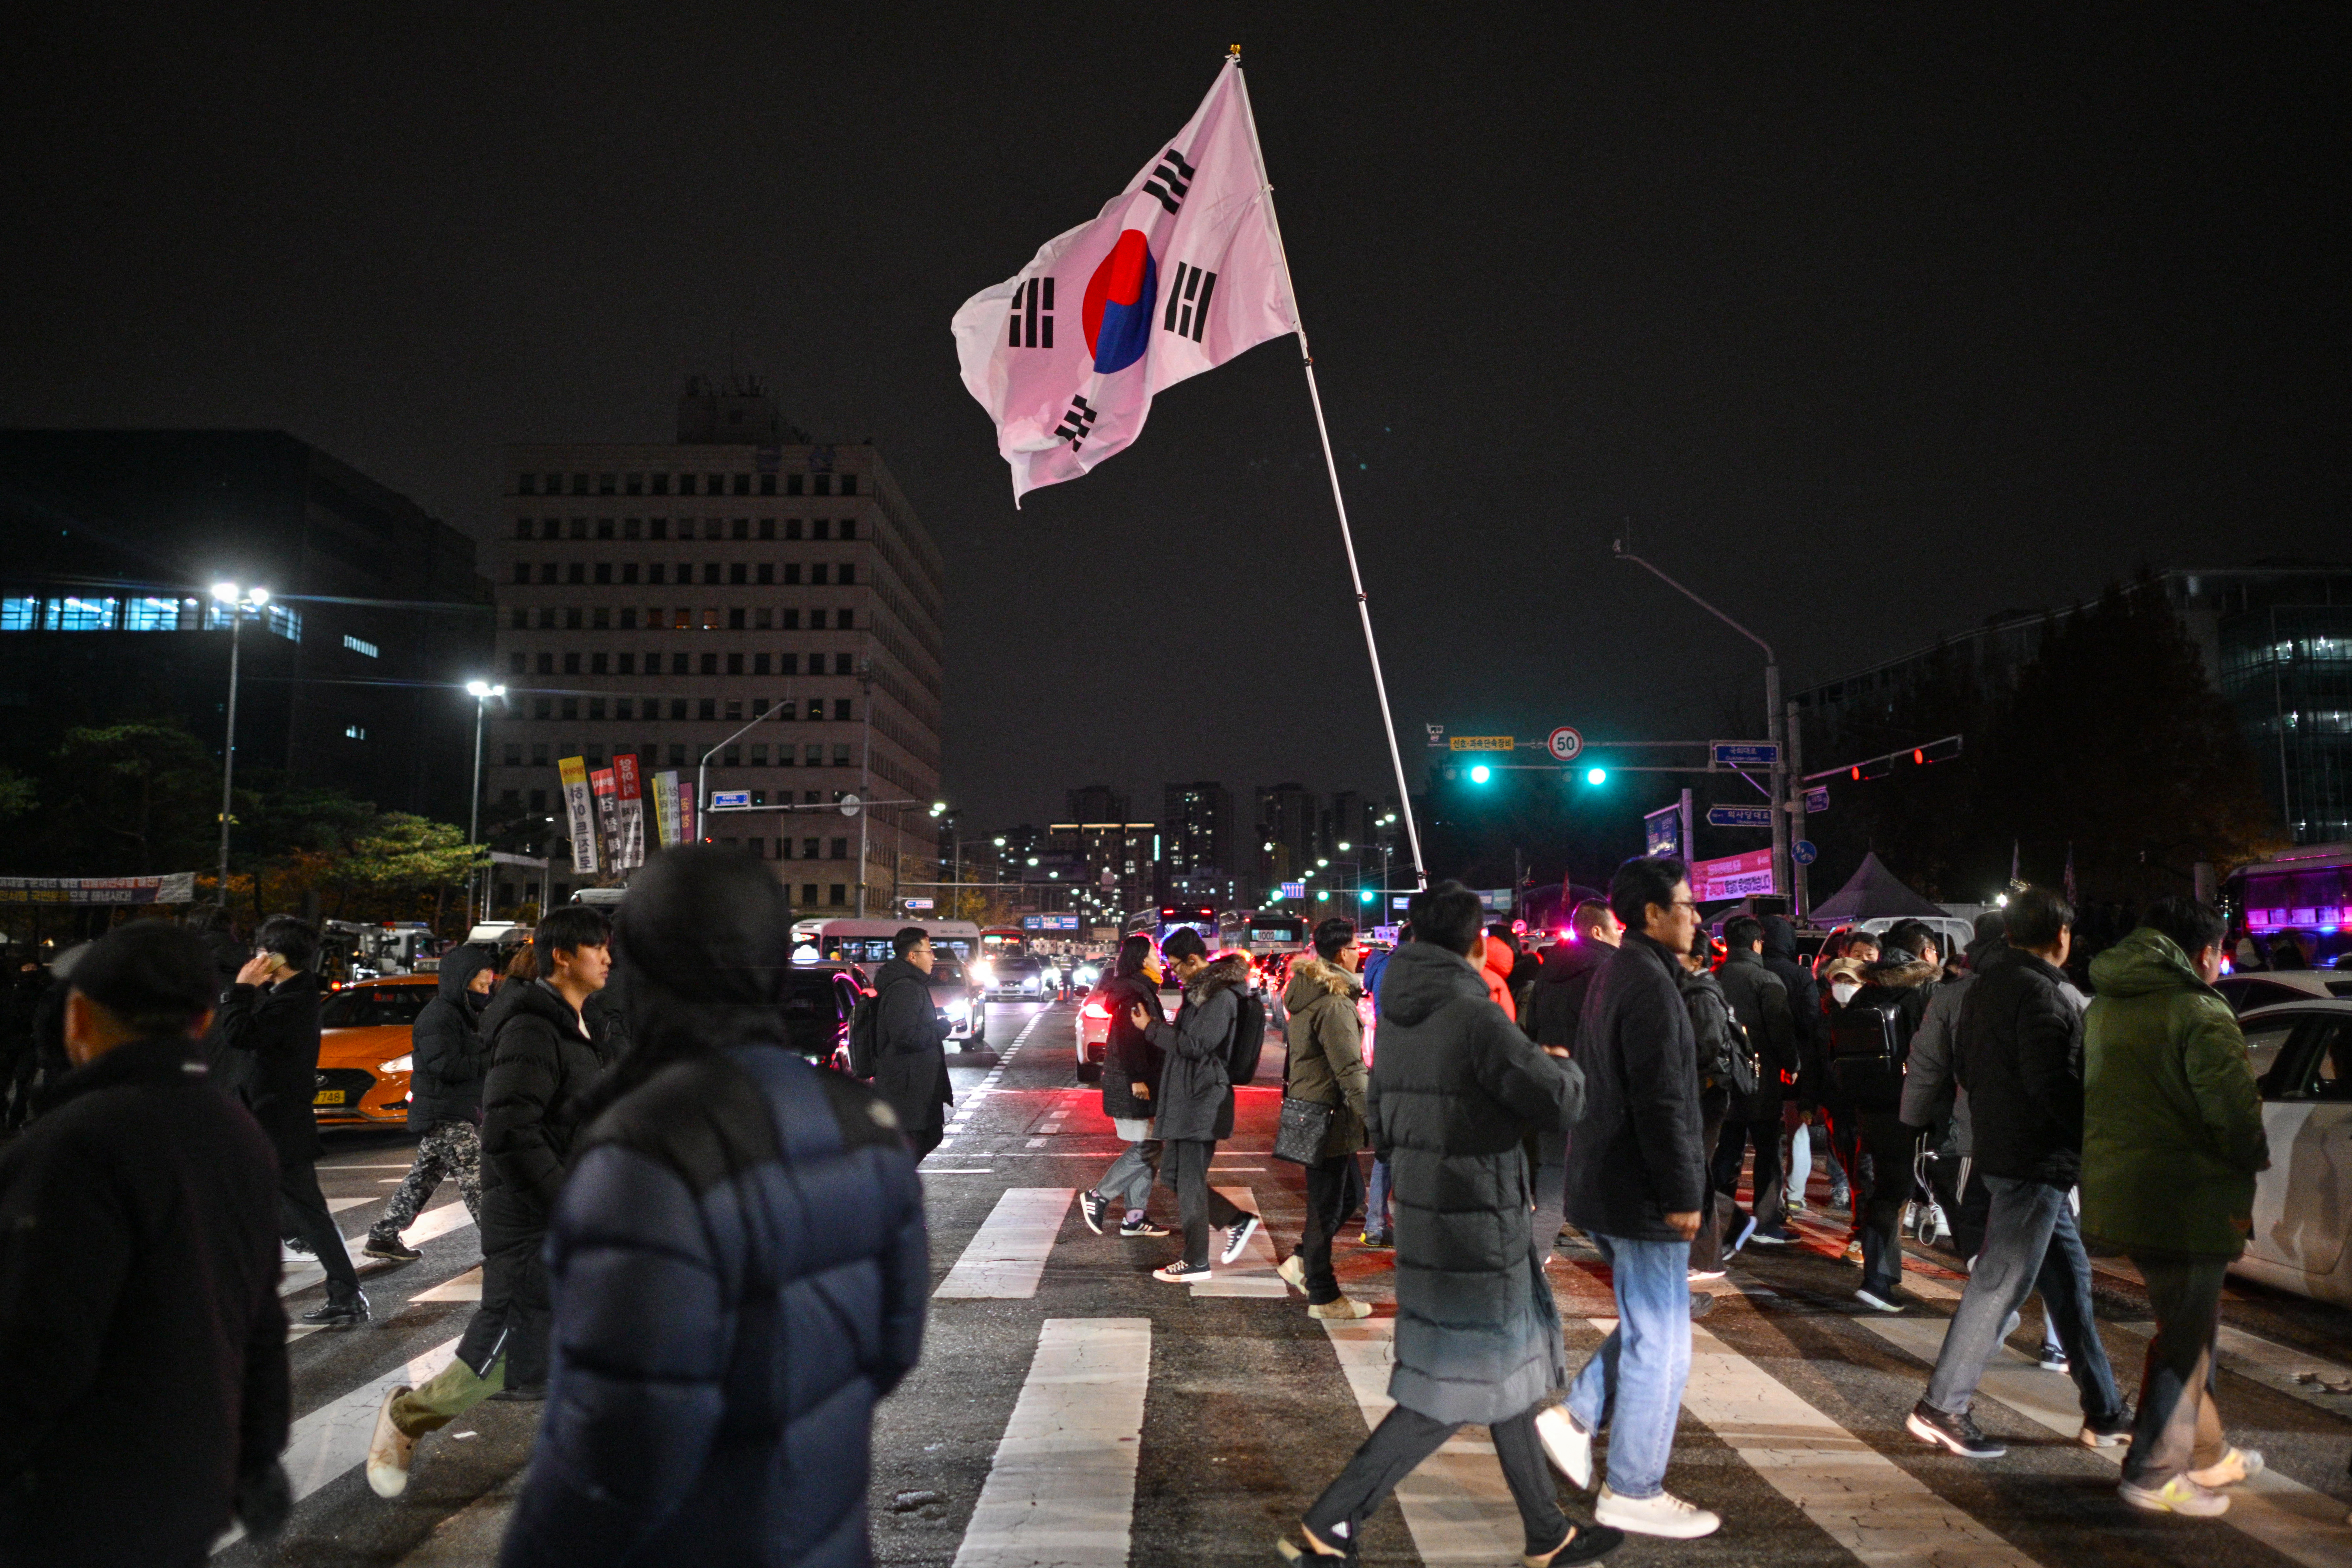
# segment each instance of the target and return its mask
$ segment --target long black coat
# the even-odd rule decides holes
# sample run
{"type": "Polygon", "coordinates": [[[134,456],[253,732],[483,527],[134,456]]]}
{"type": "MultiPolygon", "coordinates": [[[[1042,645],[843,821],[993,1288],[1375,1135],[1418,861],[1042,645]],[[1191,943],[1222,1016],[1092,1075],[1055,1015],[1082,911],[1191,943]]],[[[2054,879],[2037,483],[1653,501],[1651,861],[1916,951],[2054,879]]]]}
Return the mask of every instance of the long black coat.
{"type": "Polygon", "coordinates": [[[1547,1055],[1488,997],[1485,984],[1468,962],[1430,943],[1400,945],[1382,975],[1382,1014],[1367,1103],[1370,1136],[1391,1163],[1398,1311],[1390,1396],[1408,1408],[1442,1422],[1494,1423],[1523,1413],[1567,1381],[1561,1329],[1543,1266],[1549,1234],[1539,1247],[1533,1223],[1531,1178],[1522,1143],[1533,1133],[1565,1131],[1577,1118],[1583,1089],[1579,1067],[1547,1055]]]}
{"type": "Polygon", "coordinates": [[[1753,951],[1733,951],[1716,976],[1735,1021],[1745,1030],[1748,1044],[1760,1060],[1757,1086],[1750,1095],[1733,1094],[1730,1114],[1752,1121],[1778,1121],[1784,1094],[1782,1071],[1793,1075],[1800,1066],[1795,1025],[1785,984],[1753,951]]]}
{"type": "Polygon", "coordinates": [[[1150,1017],[1164,1022],[1165,1015],[1157,988],[1146,975],[1115,976],[1104,984],[1098,995],[1108,1010],[1102,1088],[1105,1115],[1114,1118],[1150,1120],[1157,1115],[1166,1054],[1130,1019],[1130,1007],[1140,1005],[1150,1017]],[[1147,1083],[1151,1094],[1150,1100],[1137,1100],[1131,1087],[1134,1082],[1147,1083]]]}
{"type": "Polygon", "coordinates": [[[948,1030],[933,1000],[928,974],[906,960],[895,958],[881,965],[876,976],[877,1015],[874,1084],[898,1117],[901,1129],[911,1135],[944,1128],[943,1108],[951,1102],[951,1087],[943,1049],[948,1030]]]}
{"type": "Polygon", "coordinates": [[[1631,931],[1592,986],[1580,1028],[1576,1059],[1584,1070],[1586,1095],[1581,1116],[1570,1132],[1566,1173],[1566,1217],[1585,1232],[1632,1240],[1680,1241],[1664,1215],[1699,1210],[1706,1186],[1703,1131],[1694,1031],[1678,985],[1681,965],[1662,944],[1631,931]]]}
{"type": "Polygon", "coordinates": [[[269,1139],[280,1165],[314,1163],[321,1152],[313,1107],[320,1042],[320,1006],[322,990],[316,974],[304,970],[269,986],[233,984],[216,1014],[215,1026],[241,1099],[269,1139]]]}
{"type": "Polygon", "coordinates": [[[1541,968],[1530,988],[1522,1023],[1538,1044],[1573,1049],[1586,997],[1593,978],[1615,950],[1606,944],[1590,941],[1562,942],[1550,948],[1541,961],[1541,968]]]}
{"type": "Polygon", "coordinates": [[[461,944],[443,956],[436,994],[419,1014],[412,1029],[412,1066],[409,1129],[422,1132],[442,1121],[478,1124],[482,1119],[482,1087],[486,1063],[479,1022],[487,998],[475,997],[467,988],[473,977],[497,962],[494,951],[478,943],[461,944]]]}
{"type": "Polygon", "coordinates": [[[202,1562],[209,1544],[228,1524],[236,1482],[276,1460],[289,1436],[289,1393],[279,1274],[277,1180],[268,1142],[246,1111],[210,1087],[194,1041],[157,1039],[122,1046],[59,1080],[45,1115],[0,1155],[0,1564],[49,1567],[202,1562]]]}
{"type": "Polygon", "coordinates": [[[1217,959],[1187,985],[1173,1023],[1152,1022],[1146,1030],[1151,1044],[1165,1054],[1154,1131],[1161,1140],[1213,1141],[1231,1136],[1235,1106],[1227,1054],[1237,1020],[1240,993],[1247,985],[1248,962],[1237,953],[1217,959]]]}
{"type": "Polygon", "coordinates": [[[1818,1102],[1822,1068],[1821,1057],[1823,1022],[1819,985],[1810,968],[1796,958],[1794,926],[1784,915],[1765,916],[1763,965],[1784,983],[1794,1028],[1798,1079],[1794,1097],[1806,1107],[1818,1102]]]}
{"type": "Polygon", "coordinates": [[[2006,945],[1992,954],[1962,996],[1954,1059],[1955,1076],[1969,1096],[1974,1167],[1985,1174],[2071,1186],[2079,1182],[2084,1108],[2083,1015],[2059,989],[2064,976],[2037,955],[2006,945]]]}

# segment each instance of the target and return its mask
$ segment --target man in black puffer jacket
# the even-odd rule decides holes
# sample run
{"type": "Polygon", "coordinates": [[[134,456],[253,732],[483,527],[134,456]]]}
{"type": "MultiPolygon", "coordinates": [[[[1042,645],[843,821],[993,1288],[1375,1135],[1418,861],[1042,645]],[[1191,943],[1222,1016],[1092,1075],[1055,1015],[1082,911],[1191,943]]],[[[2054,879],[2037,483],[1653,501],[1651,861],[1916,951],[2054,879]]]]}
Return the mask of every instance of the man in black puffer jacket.
{"type": "Polygon", "coordinates": [[[1723,1193],[1734,1192],[1748,1145],[1752,1142],[1755,1152],[1751,1212],[1733,1231],[1732,1252],[1748,1237],[1767,1245],[1784,1245],[1794,1238],[1786,1227],[1780,1149],[1784,1078],[1793,1078],[1799,1066],[1796,1025],[1790,1014],[1785,983],[1764,963],[1762,922],[1744,914],[1727,921],[1724,932],[1728,955],[1717,974],[1718,983],[1757,1061],[1753,1086],[1742,1093],[1735,1085],[1734,1100],[1711,1153],[1713,1186],[1723,1193]]]}
{"type": "MultiPolygon", "coordinates": [[[[1547,950],[1540,971],[1528,990],[1528,1005],[1520,1017],[1523,1026],[1540,1047],[1568,1050],[1572,1058],[1580,1018],[1592,982],[1622,943],[1624,929],[1604,900],[1589,900],[1578,905],[1571,915],[1569,938],[1547,950]]],[[[1536,1134],[1535,1200],[1540,1223],[1557,1233],[1563,1216],[1567,1135],[1564,1130],[1547,1130],[1536,1134]]]]}
{"type": "Polygon", "coordinates": [[[780,887],[757,861],[712,847],[667,849],[635,877],[618,930],[632,1045],[593,1098],[573,1173],[558,1204],[548,1245],[555,1308],[553,1376],[547,1413],[499,1558],[503,1568],[643,1568],[712,1564],[860,1568],[873,1558],[866,1515],[873,1412],[919,1359],[930,1279],[920,1183],[889,1105],[870,1089],[798,1057],[783,1028],[792,916],[780,887]]]}
{"type": "Polygon", "coordinates": [[[400,1238],[445,1178],[455,1178],[468,1212],[479,1225],[481,1086],[484,1068],[478,1022],[498,978],[497,952],[487,945],[460,944],[441,956],[437,994],[420,1013],[412,1027],[409,1128],[421,1138],[409,1172],[387,1201],[383,1215],[370,1229],[364,1250],[369,1257],[412,1262],[421,1256],[400,1238]]]}
{"type": "Polygon", "coordinates": [[[606,1048],[583,1018],[583,1006],[605,983],[610,971],[611,924],[599,910],[569,904],[548,913],[533,933],[539,978],[508,984],[486,1015],[489,1062],[484,1088],[482,1215],[482,1296],[450,1365],[420,1388],[394,1387],[381,1407],[367,1461],[368,1480],[381,1497],[395,1497],[405,1488],[415,1441],[486,1398],[542,1399],[548,1373],[548,1283],[541,1251],[581,1128],[584,1098],[606,1067],[606,1048]]]}

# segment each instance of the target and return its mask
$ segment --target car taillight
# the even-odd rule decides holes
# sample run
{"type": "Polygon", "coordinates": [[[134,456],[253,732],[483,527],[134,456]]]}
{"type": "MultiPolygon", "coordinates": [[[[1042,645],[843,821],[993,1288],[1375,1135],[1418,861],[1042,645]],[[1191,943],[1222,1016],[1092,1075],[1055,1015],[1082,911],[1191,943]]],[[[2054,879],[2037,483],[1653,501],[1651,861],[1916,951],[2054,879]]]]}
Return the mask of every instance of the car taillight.
{"type": "Polygon", "coordinates": [[[1097,1020],[1108,1020],[1110,1016],[1110,1010],[1107,1005],[1098,1000],[1089,1000],[1082,1008],[1082,1016],[1097,1020]]]}

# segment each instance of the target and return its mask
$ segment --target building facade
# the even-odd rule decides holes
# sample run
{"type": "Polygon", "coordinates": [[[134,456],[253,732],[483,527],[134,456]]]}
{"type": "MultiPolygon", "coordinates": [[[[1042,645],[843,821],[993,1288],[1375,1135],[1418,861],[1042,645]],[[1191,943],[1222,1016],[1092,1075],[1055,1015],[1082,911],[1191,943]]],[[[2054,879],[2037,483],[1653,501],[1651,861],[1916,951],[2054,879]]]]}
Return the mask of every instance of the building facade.
{"type": "Polygon", "coordinates": [[[1163,787],[1163,877],[1167,897],[1174,901],[1230,907],[1238,900],[1235,868],[1241,847],[1236,838],[1236,815],[1232,791],[1215,781],[1196,781],[1187,784],[1169,784],[1163,787]]]}
{"type": "Polygon", "coordinates": [[[0,432],[0,723],[16,762],[56,745],[68,728],[135,721],[178,724],[218,755],[225,741],[231,635],[210,587],[223,580],[268,591],[267,605],[248,612],[238,637],[237,777],[258,787],[333,788],[387,809],[466,822],[475,711],[464,685],[491,670],[490,588],[477,573],[475,542],[393,490],[315,447],[278,431],[18,430],[0,432]]]}
{"type": "Polygon", "coordinates": [[[888,909],[904,854],[931,858],[929,805],[939,792],[944,574],[940,553],[874,447],[814,444],[787,427],[756,388],[722,395],[689,386],[673,445],[526,445],[508,447],[499,536],[484,552],[497,594],[497,659],[507,710],[491,724],[488,785],[493,811],[510,822],[560,815],[559,759],[634,753],[646,775],[669,769],[711,791],[745,791],[757,811],[705,816],[701,837],[768,861],[800,910],[888,909]],[[849,795],[882,804],[852,818],[836,808],[849,795]]]}

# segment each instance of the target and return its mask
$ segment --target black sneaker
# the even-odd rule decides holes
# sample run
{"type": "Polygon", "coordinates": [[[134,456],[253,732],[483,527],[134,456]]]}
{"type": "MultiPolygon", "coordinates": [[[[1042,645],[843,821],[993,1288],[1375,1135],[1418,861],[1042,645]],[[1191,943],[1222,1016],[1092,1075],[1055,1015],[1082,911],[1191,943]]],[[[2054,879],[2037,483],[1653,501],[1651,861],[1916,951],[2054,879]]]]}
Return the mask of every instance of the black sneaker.
{"type": "Polygon", "coordinates": [[[2131,1440],[2136,1421],[2135,1413],[2126,1403],[2111,1415],[2101,1416],[2086,1416],[2077,1440],[2086,1447],[2097,1448],[2125,1445],[2131,1440]]]}
{"type": "Polygon", "coordinates": [[[1790,1244],[1798,1238],[1784,1226],[1758,1227],[1748,1239],[1755,1244],[1764,1246],[1785,1246],[1790,1244]]]}
{"type": "Polygon", "coordinates": [[[1167,1229],[1145,1218],[1141,1219],[1123,1219],[1118,1226],[1118,1234],[1124,1237],[1162,1237],[1171,1233],[1167,1229]]]}
{"type": "Polygon", "coordinates": [[[1738,1254],[1744,1246],[1757,1232],[1758,1223],[1752,1215],[1741,1221],[1733,1237],[1722,1250],[1721,1258],[1727,1261],[1738,1254]]]}
{"type": "Polygon", "coordinates": [[[1379,1249],[1393,1249],[1393,1240],[1388,1233],[1367,1230],[1360,1234],[1360,1244],[1369,1248],[1379,1249]]]}
{"type": "Polygon", "coordinates": [[[405,1246],[397,1234],[381,1234],[371,1231],[362,1248],[363,1256],[402,1263],[413,1262],[421,1258],[421,1252],[405,1246]]]}
{"type": "Polygon", "coordinates": [[[1226,1241],[1219,1260],[1225,1265],[1231,1265],[1236,1261],[1260,1226],[1260,1217],[1251,1214],[1228,1231],[1226,1241]]]}
{"type": "Polygon", "coordinates": [[[320,1327],[353,1325],[369,1321],[371,1315],[368,1300],[362,1292],[345,1301],[331,1300],[320,1307],[300,1314],[299,1321],[302,1323],[320,1327]]]}
{"type": "Polygon", "coordinates": [[[1936,1409],[1923,1400],[1916,1405],[1905,1425],[1914,1436],[1926,1443],[1945,1447],[1958,1457],[1978,1459],[1999,1458],[2006,1453],[2006,1446],[1983,1435],[1969,1412],[1955,1415],[1936,1409]]]}
{"type": "Polygon", "coordinates": [[[488,1398],[494,1402],[517,1403],[543,1403],[547,1396],[546,1385],[541,1384],[506,1387],[488,1398]]]}
{"type": "Polygon", "coordinates": [[[1695,1321],[1704,1317],[1713,1310],[1717,1303],[1717,1298],[1713,1293],[1702,1291],[1693,1291],[1689,1299],[1689,1317],[1695,1321]]]}
{"type": "Polygon", "coordinates": [[[1097,1193],[1088,1190],[1079,1195],[1082,1216],[1090,1231],[1097,1235],[1102,1234],[1104,1219],[1109,1209],[1108,1201],[1097,1193]]]}
{"type": "Polygon", "coordinates": [[[1914,1304],[1913,1299],[1898,1289],[1888,1288],[1865,1287],[1855,1291],[1854,1299],[1872,1310],[1891,1314],[1900,1313],[1914,1304]]]}

